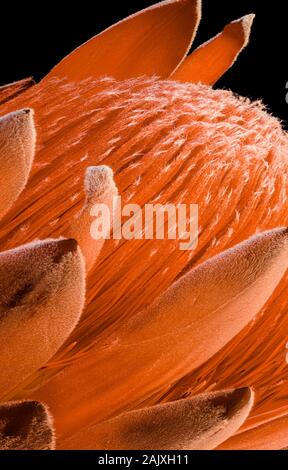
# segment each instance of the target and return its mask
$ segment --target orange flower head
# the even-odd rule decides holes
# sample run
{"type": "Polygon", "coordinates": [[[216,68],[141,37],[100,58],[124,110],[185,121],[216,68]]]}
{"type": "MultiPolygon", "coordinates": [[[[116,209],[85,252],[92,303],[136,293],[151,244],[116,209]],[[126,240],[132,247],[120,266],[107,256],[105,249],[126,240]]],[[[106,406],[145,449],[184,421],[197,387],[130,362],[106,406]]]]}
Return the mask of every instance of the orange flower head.
{"type": "MultiPolygon", "coordinates": [[[[285,396],[287,377],[285,359],[288,249],[287,236],[287,201],[288,139],[278,120],[267,113],[262,103],[235,96],[232,92],[211,88],[247,45],[254,15],[249,15],[226,26],[223,32],[187,56],[201,17],[201,3],[195,0],[166,0],[121,22],[87,42],[63,60],[37,85],[30,79],[0,88],[0,154],[3,170],[0,177],[5,198],[0,203],[1,226],[0,235],[0,308],[3,367],[0,376],[1,413],[19,410],[47,404],[54,418],[57,448],[122,449],[191,449],[281,447],[286,445],[288,407],[285,396]],[[93,240],[89,229],[94,219],[93,206],[101,202],[110,209],[112,224],[117,214],[112,200],[120,194],[123,204],[199,205],[199,232],[197,249],[181,251],[177,239],[114,239],[106,233],[107,240],[93,240]],[[36,154],[34,120],[37,133],[36,154]]],[[[34,447],[52,448],[54,443],[48,417],[43,415],[39,425],[45,440],[34,447]]],[[[19,444],[21,428],[14,447],[32,448],[35,430],[31,427],[31,438],[19,444]]],[[[0,448],[10,445],[0,427],[0,448]]]]}

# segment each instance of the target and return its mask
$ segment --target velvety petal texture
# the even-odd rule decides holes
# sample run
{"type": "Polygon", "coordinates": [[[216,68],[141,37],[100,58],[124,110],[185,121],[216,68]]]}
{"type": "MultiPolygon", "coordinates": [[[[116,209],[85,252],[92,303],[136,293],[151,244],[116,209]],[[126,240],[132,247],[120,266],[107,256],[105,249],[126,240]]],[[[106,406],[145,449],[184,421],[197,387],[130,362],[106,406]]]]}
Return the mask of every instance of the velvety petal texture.
{"type": "Polygon", "coordinates": [[[22,109],[0,117],[0,218],[3,217],[20,195],[27,183],[35,153],[36,134],[34,124],[33,113],[31,109],[22,109]]]}
{"type": "Polygon", "coordinates": [[[59,348],[71,332],[78,321],[84,305],[85,287],[84,265],[80,251],[75,240],[62,239],[37,242],[8,251],[0,253],[0,354],[1,358],[0,379],[0,398],[4,398],[29,375],[45,364],[59,348]]]}
{"type": "Polygon", "coordinates": [[[253,392],[247,388],[242,389],[211,393],[189,399],[138,410],[127,413],[93,427],[89,427],[66,441],[62,445],[64,449],[135,450],[211,450],[234,433],[246,419],[253,405],[253,392]]]}
{"type": "Polygon", "coordinates": [[[52,419],[45,405],[35,401],[20,401],[0,404],[0,450],[53,450],[55,446],[55,442],[52,419]]]}
{"type": "Polygon", "coordinates": [[[201,16],[201,0],[165,0],[129,17],[104,31],[81,46],[65,58],[49,73],[47,77],[67,78],[72,81],[79,81],[91,77],[98,78],[104,76],[111,76],[121,80],[146,75],[151,76],[156,75],[163,78],[168,77],[177,67],[189,50],[196,33],[201,16]]]}
{"type": "Polygon", "coordinates": [[[192,82],[196,83],[200,82],[209,85],[214,85],[222,76],[234,63],[240,53],[248,45],[252,25],[255,15],[251,14],[244,17],[229,24],[224,28],[223,32],[219,34],[214,38],[202,45],[190,55],[186,59],[172,76],[173,79],[185,82],[192,82]]]}

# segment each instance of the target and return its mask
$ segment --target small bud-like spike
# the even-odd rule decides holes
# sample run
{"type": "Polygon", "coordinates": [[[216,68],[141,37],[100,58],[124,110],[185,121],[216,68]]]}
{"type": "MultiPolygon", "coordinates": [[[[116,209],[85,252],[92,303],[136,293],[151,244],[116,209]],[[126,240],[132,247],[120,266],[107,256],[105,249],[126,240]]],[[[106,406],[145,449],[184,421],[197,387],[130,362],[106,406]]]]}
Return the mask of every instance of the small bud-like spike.
{"type": "Polygon", "coordinates": [[[222,76],[234,63],[238,57],[241,51],[245,48],[249,41],[251,29],[255,15],[250,14],[227,25],[222,32],[212,39],[198,48],[186,59],[175,73],[170,77],[174,80],[185,82],[201,83],[209,85],[214,85],[222,76]]]}
{"type": "Polygon", "coordinates": [[[0,219],[5,214],[17,199],[23,190],[27,182],[34,157],[36,137],[33,115],[33,111],[29,109],[22,109],[4,116],[0,118],[0,219]]]}
{"type": "Polygon", "coordinates": [[[67,232],[66,236],[75,238],[80,246],[85,258],[87,273],[92,268],[105,241],[105,237],[109,237],[109,233],[112,226],[114,210],[114,203],[118,194],[118,191],[113,178],[113,172],[108,166],[100,166],[98,167],[89,167],[86,172],[84,184],[86,196],[85,204],[79,216],[76,218],[67,232]],[[101,236],[97,237],[93,230],[93,223],[100,209],[101,214],[107,224],[107,228],[101,236]]]}
{"type": "Polygon", "coordinates": [[[201,395],[192,398],[129,412],[93,427],[88,427],[62,443],[61,447],[68,449],[135,450],[170,450],[209,450],[213,449],[230,436],[234,434],[247,418],[253,405],[253,392],[248,388],[238,389],[201,395]]]}
{"type": "Polygon", "coordinates": [[[75,240],[60,239],[37,242],[14,249],[0,254],[0,354],[1,358],[0,379],[0,397],[6,397],[8,393],[28,376],[47,362],[50,357],[56,352],[74,328],[83,309],[85,290],[84,268],[82,256],[75,240]]]}
{"type": "Polygon", "coordinates": [[[51,417],[47,409],[42,403],[34,401],[19,401],[0,404],[0,450],[53,450],[55,445],[53,426],[51,417]]]}

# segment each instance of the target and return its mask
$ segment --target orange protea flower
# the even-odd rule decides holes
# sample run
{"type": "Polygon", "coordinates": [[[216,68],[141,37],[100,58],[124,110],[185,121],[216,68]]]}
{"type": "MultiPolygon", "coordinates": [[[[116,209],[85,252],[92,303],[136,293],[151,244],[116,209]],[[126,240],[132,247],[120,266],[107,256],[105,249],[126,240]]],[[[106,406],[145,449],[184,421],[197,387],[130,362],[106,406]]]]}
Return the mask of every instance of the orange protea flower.
{"type": "Polygon", "coordinates": [[[55,446],[50,414],[54,417],[57,449],[216,449],[282,448],[287,446],[288,406],[286,399],[287,374],[285,363],[288,247],[287,236],[287,201],[288,139],[277,119],[268,115],[261,104],[234,96],[230,91],[212,90],[212,86],[232,64],[248,41],[253,14],[231,23],[218,36],[187,56],[199,22],[201,7],[199,0],[167,0],[124,20],[77,49],[52,70],[39,84],[26,80],[0,88],[1,117],[0,126],[1,189],[0,276],[1,341],[0,406],[0,448],[45,449],[55,446]],[[199,204],[200,215],[199,244],[195,251],[180,251],[176,240],[121,240],[93,241],[89,234],[91,205],[101,201],[112,208],[112,199],[119,191],[125,203],[199,204]],[[35,158],[34,115],[36,120],[37,142],[35,158]]]}

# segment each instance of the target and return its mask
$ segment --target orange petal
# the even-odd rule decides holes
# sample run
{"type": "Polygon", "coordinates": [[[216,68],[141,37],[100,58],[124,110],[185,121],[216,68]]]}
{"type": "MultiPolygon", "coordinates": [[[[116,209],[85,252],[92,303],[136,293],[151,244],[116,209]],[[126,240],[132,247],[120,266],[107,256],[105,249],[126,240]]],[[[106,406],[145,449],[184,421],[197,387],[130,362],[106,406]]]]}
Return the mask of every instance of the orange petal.
{"type": "Polygon", "coordinates": [[[34,157],[36,136],[34,125],[33,112],[29,109],[22,109],[4,116],[0,118],[0,186],[1,190],[0,205],[0,219],[6,213],[22,192],[27,182],[34,157]]]}
{"type": "Polygon", "coordinates": [[[92,225],[98,212],[97,207],[101,203],[108,209],[111,216],[107,221],[109,222],[109,227],[111,227],[113,221],[114,199],[117,195],[118,191],[113,178],[113,172],[108,166],[100,166],[98,167],[89,167],[86,172],[84,188],[86,195],[86,199],[85,204],[81,212],[77,217],[66,234],[68,238],[75,238],[80,246],[86,261],[86,271],[88,272],[93,266],[103,245],[108,232],[103,233],[103,238],[99,239],[93,238],[91,232],[92,225]]]}
{"type": "Polygon", "coordinates": [[[41,403],[34,401],[23,401],[19,402],[13,402],[0,404],[0,450],[50,450],[54,449],[54,435],[52,421],[49,413],[46,407],[41,403]]]}
{"type": "Polygon", "coordinates": [[[52,77],[66,78],[77,81],[90,77],[97,78],[104,75],[122,79],[146,75],[156,75],[160,77],[168,77],[176,68],[188,51],[195,36],[201,15],[201,0],[166,0],[129,17],[106,30],[81,46],[61,61],[47,76],[52,77]]]}
{"type": "Polygon", "coordinates": [[[255,15],[250,14],[227,25],[222,32],[212,39],[195,50],[182,64],[176,72],[172,74],[171,78],[175,80],[186,82],[201,82],[204,84],[211,85],[215,84],[228,69],[233,65],[241,51],[245,48],[248,43],[252,25],[255,15]]]}
{"type": "Polygon", "coordinates": [[[191,399],[182,400],[126,413],[122,415],[93,427],[87,428],[61,444],[62,449],[113,450],[210,450],[216,447],[227,438],[235,433],[244,422],[249,414],[253,404],[253,392],[248,388],[239,389],[200,395],[191,399]]]}
{"type": "Polygon", "coordinates": [[[281,418],[273,420],[262,425],[241,433],[237,434],[222,444],[219,448],[219,450],[280,450],[288,446],[288,415],[281,418]]]}
{"type": "Polygon", "coordinates": [[[1,358],[0,379],[0,395],[3,397],[30,374],[46,363],[49,358],[55,353],[74,328],[82,311],[84,300],[84,269],[80,251],[75,241],[62,239],[37,242],[14,249],[0,254],[0,354],[1,358]]]}
{"type": "Polygon", "coordinates": [[[85,360],[79,360],[65,370],[60,376],[53,379],[32,397],[49,403],[60,432],[70,432],[88,424],[93,420],[103,420],[120,413],[124,410],[139,407],[145,400],[160,399],[171,385],[204,362],[218,351],[236,335],[257,313],[265,303],[282,277],[288,265],[288,254],[287,229],[277,229],[257,236],[217,256],[197,267],[177,282],[150,307],[125,324],[115,334],[103,341],[99,340],[85,360]],[[72,393],[77,386],[77,399],[72,393]],[[63,410],[63,402],[67,406],[63,410]]]}
{"type": "Polygon", "coordinates": [[[35,84],[34,80],[32,78],[28,78],[6,85],[0,87],[0,105],[2,105],[10,100],[11,100],[19,95],[31,87],[35,84]]]}

